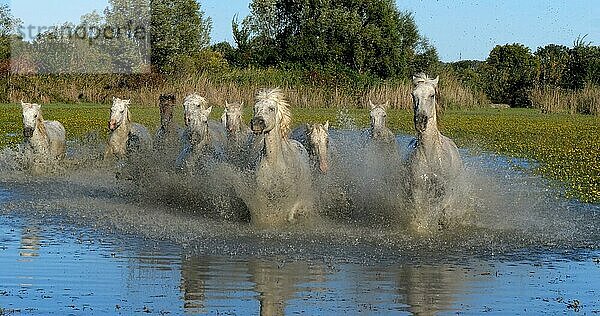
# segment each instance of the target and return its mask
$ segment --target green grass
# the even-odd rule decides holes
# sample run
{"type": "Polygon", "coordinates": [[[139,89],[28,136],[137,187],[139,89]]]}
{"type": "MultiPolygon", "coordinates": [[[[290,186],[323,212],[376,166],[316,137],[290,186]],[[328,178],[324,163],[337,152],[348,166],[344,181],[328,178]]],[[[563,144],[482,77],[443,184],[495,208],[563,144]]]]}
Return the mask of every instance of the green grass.
{"type": "MultiPolygon", "coordinates": [[[[545,177],[565,184],[568,196],[577,198],[585,202],[600,203],[600,117],[594,116],[550,114],[544,115],[535,110],[519,109],[498,110],[494,109],[447,111],[441,116],[440,125],[443,133],[456,141],[459,146],[484,150],[509,156],[537,160],[541,165],[532,171],[545,177]]],[[[109,105],[83,104],[77,105],[51,104],[43,106],[44,119],[60,120],[66,127],[69,139],[79,138],[90,132],[96,132],[102,137],[106,137],[109,105]]],[[[20,106],[14,105],[0,105],[0,147],[13,146],[22,141],[21,132],[22,128],[20,106]]],[[[328,120],[337,128],[340,110],[323,108],[293,108],[294,123],[307,122],[322,122],[328,120]]],[[[395,110],[388,112],[388,125],[396,132],[413,134],[412,115],[409,111],[395,110]]],[[[149,127],[151,131],[155,130],[159,123],[158,107],[132,107],[132,119],[149,127]]],[[[366,127],[369,122],[368,112],[363,109],[341,110],[353,120],[357,127],[366,127]]],[[[214,108],[213,117],[218,120],[222,112],[222,108],[214,108]]],[[[252,108],[246,107],[244,116],[246,121],[250,120],[252,108]]],[[[179,107],[175,114],[178,121],[182,123],[182,111],[179,107]]]]}

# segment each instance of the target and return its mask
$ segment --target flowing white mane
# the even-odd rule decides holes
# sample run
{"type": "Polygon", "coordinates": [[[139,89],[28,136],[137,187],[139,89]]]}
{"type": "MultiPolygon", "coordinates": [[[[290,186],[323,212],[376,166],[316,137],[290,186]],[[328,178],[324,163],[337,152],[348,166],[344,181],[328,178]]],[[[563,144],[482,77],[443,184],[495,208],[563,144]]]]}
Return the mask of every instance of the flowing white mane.
{"type": "Polygon", "coordinates": [[[258,103],[262,102],[269,101],[276,103],[278,109],[277,114],[277,118],[279,122],[279,127],[281,134],[283,138],[287,138],[289,133],[291,129],[291,113],[289,109],[289,105],[285,99],[283,92],[278,87],[273,89],[264,89],[259,92],[256,97],[258,103]]]}
{"type": "Polygon", "coordinates": [[[207,104],[208,104],[205,98],[196,93],[193,93],[193,94],[186,96],[184,100],[184,106],[196,105],[197,106],[201,104],[202,108],[206,108],[207,104]]]}

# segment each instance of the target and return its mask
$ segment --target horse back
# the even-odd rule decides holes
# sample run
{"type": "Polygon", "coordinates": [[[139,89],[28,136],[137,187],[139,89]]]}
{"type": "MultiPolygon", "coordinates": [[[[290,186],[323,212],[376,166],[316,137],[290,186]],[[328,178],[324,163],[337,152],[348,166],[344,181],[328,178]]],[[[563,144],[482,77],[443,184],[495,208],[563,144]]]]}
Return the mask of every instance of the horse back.
{"type": "Polygon", "coordinates": [[[44,121],[44,127],[45,125],[46,132],[50,140],[53,140],[64,141],[66,137],[66,131],[64,127],[60,122],[56,121],[44,121]]]}
{"type": "Polygon", "coordinates": [[[138,123],[132,123],[131,125],[129,137],[133,137],[140,141],[143,146],[147,148],[151,148],[152,146],[152,138],[149,132],[146,127],[138,123]]]}
{"type": "Polygon", "coordinates": [[[56,121],[44,121],[44,125],[48,139],[49,147],[50,152],[52,156],[59,158],[64,156],[66,152],[66,131],[64,127],[60,122],[56,121]]]}

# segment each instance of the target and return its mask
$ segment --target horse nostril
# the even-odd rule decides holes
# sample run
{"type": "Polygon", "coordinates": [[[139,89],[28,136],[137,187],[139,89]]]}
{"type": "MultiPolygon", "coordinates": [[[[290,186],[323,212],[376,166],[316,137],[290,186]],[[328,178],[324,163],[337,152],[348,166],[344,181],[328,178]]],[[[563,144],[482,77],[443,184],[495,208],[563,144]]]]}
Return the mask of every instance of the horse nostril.
{"type": "Polygon", "coordinates": [[[33,129],[31,128],[24,128],[23,132],[23,136],[26,137],[31,137],[33,134],[33,129]]]}
{"type": "Polygon", "coordinates": [[[266,127],[266,124],[264,119],[260,117],[256,117],[251,120],[251,128],[253,132],[258,133],[262,132],[266,127]]]}

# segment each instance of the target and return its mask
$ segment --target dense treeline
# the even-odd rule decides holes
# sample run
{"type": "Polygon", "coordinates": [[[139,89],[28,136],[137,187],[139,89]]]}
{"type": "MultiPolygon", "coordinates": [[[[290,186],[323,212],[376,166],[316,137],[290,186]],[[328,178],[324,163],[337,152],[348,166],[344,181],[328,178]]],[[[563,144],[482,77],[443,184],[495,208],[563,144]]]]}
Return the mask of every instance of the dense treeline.
{"type": "MultiPolygon", "coordinates": [[[[533,51],[519,43],[495,46],[486,61],[462,61],[446,64],[440,64],[436,49],[421,35],[411,14],[398,9],[393,0],[252,0],[248,17],[232,17],[232,28],[235,44],[224,42],[210,46],[211,21],[196,0],[110,0],[108,9],[101,13],[93,12],[82,17],[78,25],[66,23],[61,27],[71,30],[83,26],[86,31],[117,25],[145,25],[147,29],[118,43],[102,37],[91,39],[91,33],[85,41],[57,40],[51,31],[46,31],[30,41],[22,41],[21,34],[13,32],[20,22],[12,17],[7,6],[0,7],[0,102],[14,101],[22,97],[59,102],[100,102],[116,93],[138,94],[180,87],[181,91],[207,89],[224,99],[234,85],[247,92],[262,86],[281,86],[289,90],[311,93],[302,103],[315,102],[314,106],[362,106],[368,96],[395,100],[394,107],[410,108],[410,75],[420,71],[441,75],[442,105],[462,108],[486,105],[489,101],[520,107],[539,107],[546,111],[565,111],[598,114],[599,108],[600,48],[579,38],[572,47],[551,44],[533,51]],[[26,75],[10,74],[10,57],[18,70],[26,75]],[[50,47],[61,53],[49,55],[62,58],[51,58],[43,54],[50,47]],[[20,56],[11,56],[10,42],[14,52],[20,56]]],[[[138,99],[152,100],[147,94],[138,99]]]]}
{"type": "Polygon", "coordinates": [[[584,37],[576,40],[571,48],[562,45],[550,44],[539,48],[534,52],[523,45],[517,43],[496,46],[490,53],[486,61],[462,61],[454,63],[448,65],[448,69],[455,73],[467,86],[484,91],[492,102],[509,104],[514,107],[538,107],[546,111],[566,111],[590,114],[600,114],[600,46],[595,46],[584,41],[584,37]]]}

